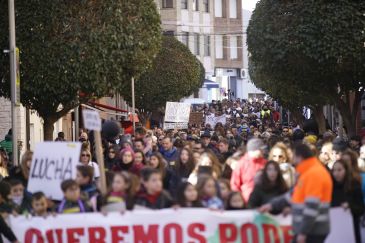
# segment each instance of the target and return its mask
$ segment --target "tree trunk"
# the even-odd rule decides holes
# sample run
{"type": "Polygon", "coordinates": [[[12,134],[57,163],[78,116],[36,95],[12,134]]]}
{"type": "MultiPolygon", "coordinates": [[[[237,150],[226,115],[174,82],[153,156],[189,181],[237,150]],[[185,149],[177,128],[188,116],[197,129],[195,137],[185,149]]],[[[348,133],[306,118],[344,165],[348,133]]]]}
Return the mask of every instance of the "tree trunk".
{"type": "Polygon", "coordinates": [[[323,111],[323,106],[315,106],[311,107],[313,110],[314,117],[318,125],[319,134],[322,135],[326,132],[326,122],[325,117],[323,111]]]}
{"type": "Polygon", "coordinates": [[[47,117],[48,118],[43,118],[44,122],[43,126],[44,130],[44,141],[52,141],[54,140],[53,135],[54,127],[54,123],[58,120],[53,118],[47,117]]]}
{"type": "Polygon", "coordinates": [[[356,135],[356,121],[358,112],[358,108],[360,104],[363,91],[355,91],[357,92],[352,92],[353,94],[353,102],[350,102],[350,98],[351,92],[345,95],[345,99],[344,97],[339,97],[336,101],[337,107],[342,116],[344,125],[346,128],[348,137],[350,137],[356,135]]]}
{"type": "Polygon", "coordinates": [[[294,109],[290,110],[290,116],[291,116],[290,120],[293,120],[295,124],[300,125],[302,127],[304,122],[303,115],[300,109],[294,109]]]}
{"type": "Polygon", "coordinates": [[[343,123],[346,129],[347,135],[350,139],[351,136],[355,136],[357,132],[356,129],[356,115],[351,114],[351,112],[349,112],[351,115],[344,116],[342,112],[341,113],[343,119],[343,123]]]}

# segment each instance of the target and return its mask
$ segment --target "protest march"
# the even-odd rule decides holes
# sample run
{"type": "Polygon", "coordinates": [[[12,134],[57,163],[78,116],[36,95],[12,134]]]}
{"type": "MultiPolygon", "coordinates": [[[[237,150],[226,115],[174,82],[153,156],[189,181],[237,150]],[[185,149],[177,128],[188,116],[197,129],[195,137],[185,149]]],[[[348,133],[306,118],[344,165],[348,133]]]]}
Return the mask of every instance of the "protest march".
{"type": "Polygon", "coordinates": [[[4,220],[1,227],[3,235],[11,242],[157,242],[250,242],[254,243],[281,242],[361,242],[361,232],[364,210],[364,164],[365,147],[359,138],[340,138],[331,130],[320,136],[315,124],[309,120],[303,128],[294,123],[284,124],[275,119],[275,109],[271,101],[237,101],[229,103],[218,103],[201,106],[192,106],[181,103],[167,103],[164,123],[159,126],[148,128],[138,124],[134,134],[124,134],[116,121],[103,121],[96,110],[83,109],[84,126],[79,141],[59,141],[38,143],[34,151],[28,151],[23,155],[19,166],[12,165],[9,159],[12,154],[3,147],[1,155],[0,210],[4,220]],[[299,241],[303,236],[307,241],[299,241]]]}
{"type": "Polygon", "coordinates": [[[341,0],[285,1],[263,0],[104,0],[100,1],[2,0],[0,7],[0,243],[365,243],[365,1],[341,0]]]}

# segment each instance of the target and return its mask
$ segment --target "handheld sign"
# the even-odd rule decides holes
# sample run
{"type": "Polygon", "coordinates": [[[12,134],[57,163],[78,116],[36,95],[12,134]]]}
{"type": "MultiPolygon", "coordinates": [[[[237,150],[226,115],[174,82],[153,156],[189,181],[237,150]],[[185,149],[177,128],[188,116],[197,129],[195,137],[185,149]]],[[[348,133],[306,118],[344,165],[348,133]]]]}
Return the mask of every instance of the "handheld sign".
{"type": "Polygon", "coordinates": [[[60,186],[63,180],[76,178],[76,168],[79,162],[81,146],[80,143],[50,142],[37,143],[35,149],[32,161],[29,176],[28,191],[33,193],[39,191],[43,191],[46,196],[54,200],[62,200],[63,194],[60,186]]]}
{"type": "Polygon", "coordinates": [[[107,191],[106,184],[105,170],[104,159],[102,150],[101,133],[101,120],[98,112],[92,110],[84,109],[83,111],[84,125],[86,129],[93,130],[94,132],[95,145],[96,155],[100,171],[100,189],[102,194],[105,195],[107,191]]]}
{"type": "Polygon", "coordinates": [[[83,111],[83,115],[84,127],[89,130],[99,131],[100,133],[101,129],[101,120],[98,112],[93,110],[85,109],[83,111]]]}
{"type": "Polygon", "coordinates": [[[191,105],[190,104],[175,102],[167,102],[166,105],[164,121],[164,130],[173,129],[187,129],[188,127],[190,112],[191,105]]]}

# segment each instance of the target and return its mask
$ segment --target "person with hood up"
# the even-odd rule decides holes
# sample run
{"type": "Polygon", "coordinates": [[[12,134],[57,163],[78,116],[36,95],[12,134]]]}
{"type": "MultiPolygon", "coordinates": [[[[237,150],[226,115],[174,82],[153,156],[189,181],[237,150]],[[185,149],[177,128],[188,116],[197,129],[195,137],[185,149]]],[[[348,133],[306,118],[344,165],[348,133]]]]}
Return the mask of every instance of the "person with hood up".
{"type": "Polygon", "coordinates": [[[239,191],[242,195],[246,203],[247,203],[252,192],[255,184],[255,178],[264,167],[267,161],[264,157],[264,152],[265,146],[262,140],[257,138],[252,138],[254,139],[249,140],[247,144],[247,152],[239,161],[237,167],[233,171],[231,179],[231,187],[233,191],[239,191]]]}
{"type": "Polygon", "coordinates": [[[12,129],[10,129],[4,139],[4,140],[0,142],[0,147],[3,148],[8,155],[10,159],[11,162],[12,158],[12,154],[13,150],[12,145],[12,129]]]}

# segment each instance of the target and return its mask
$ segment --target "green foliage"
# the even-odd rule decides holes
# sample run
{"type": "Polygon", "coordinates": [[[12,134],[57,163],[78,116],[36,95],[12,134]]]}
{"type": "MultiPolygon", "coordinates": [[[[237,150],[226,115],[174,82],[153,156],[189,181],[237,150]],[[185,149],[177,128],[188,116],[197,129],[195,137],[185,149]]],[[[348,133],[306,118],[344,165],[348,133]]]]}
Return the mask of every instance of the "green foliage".
{"type": "MultiPolygon", "coordinates": [[[[152,111],[164,106],[167,101],[178,101],[182,98],[190,95],[201,87],[204,80],[205,72],[204,68],[200,61],[194,56],[186,46],[179,42],[175,37],[163,36],[162,47],[160,51],[156,57],[150,70],[143,74],[140,79],[137,79],[135,84],[136,102],[136,107],[148,111],[152,111]]],[[[130,101],[130,91],[124,95],[130,101]]]]}
{"type": "MultiPolygon", "coordinates": [[[[341,0],[330,1],[326,0],[290,0],[286,1],[268,0],[261,0],[257,5],[250,22],[248,30],[248,49],[251,54],[249,67],[251,76],[255,84],[288,106],[316,105],[330,103],[343,104],[344,97],[352,90],[356,95],[358,101],[363,91],[359,92],[365,81],[365,50],[364,46],[365,38],[365,1],[341,0]]],[[[349,110],[349,101],[346,108],[349,110]]],[[[342,106],[343,111],[347,110],[342,106]]]]}
{"type": "MultiPolygon", "coordinates": [[[[140,74],[148,69],[160,47],[161,39],[160,18],[153,0],[111,0],[95,1],[75,0],[71,1],[55,0],[50,1],[30,0],[16,0],[16,22],[17,44],[21,51],[21,101],[24,106],[36,110],[42,118],[55,121],[79,103],[87,100],[91,97],[101,97],[118,90],[123,90],[130,81],[132,76],[139,77],[140,74]],[[78,96],[79,92],[87,95],[79,100],[78,96]]],[[[8,55],[0,55],[0,77],[4,77],[0,84],[0,95],[9,97],[8,55]]],[[[2,49],[6,49],[8,45],[8,17],[3,10],[0,20],[0,45],[2,49]]],[[[0,0],[0,9],[7,9],[7,0],[0,0]]]]}

